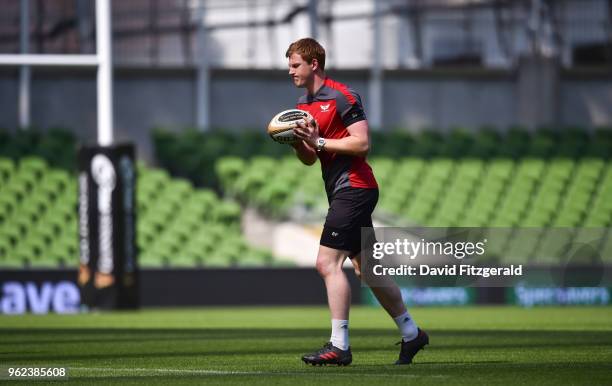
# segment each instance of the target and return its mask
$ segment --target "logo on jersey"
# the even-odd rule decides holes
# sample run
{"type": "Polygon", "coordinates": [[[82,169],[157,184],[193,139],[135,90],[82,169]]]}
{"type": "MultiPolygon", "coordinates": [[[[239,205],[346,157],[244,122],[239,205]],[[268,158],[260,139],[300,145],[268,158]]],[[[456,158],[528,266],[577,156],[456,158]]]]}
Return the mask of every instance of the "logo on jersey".
{"type": "Polygon", "coordinates": [[[339,233],[337,232],[333,232],[330,234],[334,237],[338,236],[339,233]]]}
{"type": "Polygon", "coordinates": [[[327,112],[329,110],[330,104],[326,104],[328,105],[320,105],[321,111],[323,112],[327,112]]]}

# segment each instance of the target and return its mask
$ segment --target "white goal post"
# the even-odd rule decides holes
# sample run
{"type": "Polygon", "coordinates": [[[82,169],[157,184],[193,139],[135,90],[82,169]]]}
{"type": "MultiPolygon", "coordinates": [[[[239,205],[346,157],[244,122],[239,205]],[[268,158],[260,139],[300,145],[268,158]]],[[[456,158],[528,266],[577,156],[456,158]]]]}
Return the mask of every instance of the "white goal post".
{"type": "Polygon", "coordinates": [[[0,66],[21,66],[24,75],[20,76],[20,113],[25,111],[25,115],[29,115],[29,100],[29,91],[30,85],[29,66],[74,66],[97,67],[97,129],[98,145],[103,146],[110,146],[113,142],[113,116],[112,59],[111,36],[111,0],[96,0],[96,55],[64,54],[26,54],[29,37],[29,23],[28,18],[29,0],[21,0],[21,54],[0,54],[0,66]]]}

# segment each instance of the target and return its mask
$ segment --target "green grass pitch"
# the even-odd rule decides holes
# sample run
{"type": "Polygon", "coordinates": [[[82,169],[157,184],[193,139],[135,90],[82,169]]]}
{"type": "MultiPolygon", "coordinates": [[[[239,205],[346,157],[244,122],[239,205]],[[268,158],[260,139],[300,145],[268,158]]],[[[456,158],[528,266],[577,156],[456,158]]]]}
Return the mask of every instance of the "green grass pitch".
{"type": "Polygon", "coordinates": [[[412,315],[430,334],[430,345],[418,354],[413,364],[408,366],[392,366],[398,352],[396,327],[383,310],[375,307],[355,307],[351,312],[351,342],[354,360],[349,367],[313,367],[302,364],[300,354],[319,348],[329,337],[329,320],[327,308],[321,307],[244,307],[240,308],[151,309],[134,312],[117,312],[71,315],[50,315],[0,316],[0,368],[11,366],[63,366],[69,368],[69,383],[129,384],[311,384],[315,383],[358,384],[490,385],[495,384],[612,384],[612,307],[545,307],[529,309],[510,307],[412,308],[412,315]]]}

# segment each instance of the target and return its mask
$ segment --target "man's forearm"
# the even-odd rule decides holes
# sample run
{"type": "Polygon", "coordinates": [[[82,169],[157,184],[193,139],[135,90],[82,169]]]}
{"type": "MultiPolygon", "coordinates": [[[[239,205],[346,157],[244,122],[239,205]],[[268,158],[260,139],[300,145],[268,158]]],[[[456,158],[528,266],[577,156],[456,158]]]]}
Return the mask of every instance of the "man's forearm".
{"type": "Polygon", "coordinates": [[[324,149],[326,151],[340,154],[344,154],[356,156],[366,156],[369,150],[369,141],[364,138],[360,138],[352,136],[349,136],[344,138],[338,139],[326,139],[326,143],[324,149]]]}
{"type": "MultiPolygon", "coordinates": [[[[325,138],[325,143],[323,146],[323,151],[339,154],[343,154],[363,157],[367,156],[370,147],[367,121],[363,120],[349,125],[346,129],[350,135],[343,138],[337,139],[325,138]]],[[[318,127],[310,123],[302,123],[298,122],[294,131],[298,138],[302,138],[304,143],[313,151],[315,151],[315,157],[319,139],[320,141],[318,127]]]]}
{"type": "Polygon", "coordinates": [[[315,150],[313,149],[303,141],[299,141],[298,143],[291,145],[295,150],[297,156],[303,164],[307,165],[311,165],[315,163],[318,157],[315,150]]]}

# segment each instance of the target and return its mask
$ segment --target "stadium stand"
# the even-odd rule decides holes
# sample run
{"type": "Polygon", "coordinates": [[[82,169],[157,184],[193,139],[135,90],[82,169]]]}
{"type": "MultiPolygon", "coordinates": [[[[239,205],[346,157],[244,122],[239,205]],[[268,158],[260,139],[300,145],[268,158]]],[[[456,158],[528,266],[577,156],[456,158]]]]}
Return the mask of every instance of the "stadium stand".
{"type": "MultiPolygon", "coordinates": [[[[576,161],[565,158],[547,160],[528,158],[516,161],[506,158],[495,158],[486,163],[478,159],[467,158],[463,159],[435,158],[429,160],[414,158],[393,159],[377,157],[370,161],[381,187],[379,214],[390,221],[435,226],[558,227],[609,227],[612,223],[611,185],[612,175],[612,163],[600,159],[586,158],[576,161]]],[[[300,204],[320,203],[324,198],[322,189],[312,189],[313,185],[320,185],[319,169],[303,167],[291,157],[275,161],[261,157],[246,161],[232,156],[218,160],[216,170],[226,192],[276,214],[300,204]],[[275,178],[269,178],[272,172],[275,178]]]]}
{"type": "MultiPolygon", "coordinates": [[[[563,131],[543,130],[532,134],[517,128],[503,134],[485,129],[475,134],[461,128],[444,135],[432,130],[415,135],[405,132],[373,133],[373,151],[370,161],[381,187],[381,195],[375,216],[385,224],[403,226],[414,225],[466,227],[532,228],[533,232],[514,254],[519,260],[546,262],[546,251],[556,243],[550,229],[569,228],[592,229],[583,235],[579,229],[567,237],[576,240],[593,234],[592,230],[612,227],[612,136],[610,130],[600,130],[590,134],[577,128],[563,131]]],[[[139,163],[137,233],[141,264],[146,267],[249,266],[282,264],[267,252],[248,247],[240,234],[241,204],[254,206],[268,216],[278,219],[292,217],[321,220],[327,209],[319,168],[300,165],[286,146],[278,145],[259,133],[246,135],[215,131],[208,133],[189,131],[174,135],[157,129],[155,139],[157,156],[167,169],[151,169],[139,163]],[[221,200],[211,188],[222,191],[226,198],[221,200]],[[199,172],[196,181],[178,177],[190,177],[199,172]]],[[[75,264],[78,257],[76,180],[73,175],[75,139],[61,130],[52,130],[46,136],[31,130],[18,132],[11,136],[0,130],[0,267],[55,267],[75,264]]],[[[612,236],[602,237],[604,250],[612,251],[612,236]]]]}
{"type": "MultiPolygon", "coordinates": [[[[206,189],[194,189],[191,183],[185,180],[172,178],[164,171],[139,165],[138,169],[139,175],[137,190],[138,220],[137,244],[140,251],[140,264],[144,267],[253,266],[273,265],[277,263],[268,252],[247,246],[240,233],[240,206],[235,202],[219,199],[215,193],[206,189]]],[[[36,156],[27,156],[16,162],[9,158],[0,157],[0,266],[7,268],[40,268],[74,266],[78,263],[77,210],[77,189],[75,177],[64,170],[51,168],[44,159],[36,156]]]]}
{"type": "MultiPolygon", "coordinates": [[[[420,225],[443,227],[533,228],[531,233],[513,254],[528,262],[538,255],[538,262],[546,262],[547,251],[559,244],[557,231],[547,231],[553,228],[573,228],[604,229],[612,226],[612,162],[609,158],[612,147],[609,132],[601,131],[590,137],[577,130],[569,130],[559,135],[546,129],[532,135],[514,128],[505,137],[486,131],[479,135],[471,135],[459,129],[444,137],[434,132],[412,137],[408,134],[383,137],[378,146],[383,147],[376,154],[393,154],[401,150],[400,144],[404,144],[403,152],[410,156],[373,156],[370,161],[381,188],[381,196],[375,216],[384,223],[397,226],[420,225]]],[[[290,216],[293,208],[302,206],[321,211],[327,209],[318,168],[307,168],[291,157],[276,159],[257,156],[249,160],[232,157],[221,158],[216,165],[218,178],[226,193],[276,216],[290,216]]],[[[570,232],[567,240],[580,237],[579,230],[570,232]]],[[[612,244],[608,236],[605,245],[607,251],[612,244]]]]}

